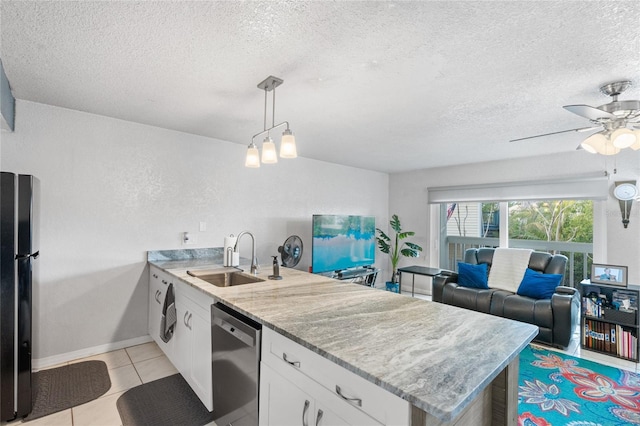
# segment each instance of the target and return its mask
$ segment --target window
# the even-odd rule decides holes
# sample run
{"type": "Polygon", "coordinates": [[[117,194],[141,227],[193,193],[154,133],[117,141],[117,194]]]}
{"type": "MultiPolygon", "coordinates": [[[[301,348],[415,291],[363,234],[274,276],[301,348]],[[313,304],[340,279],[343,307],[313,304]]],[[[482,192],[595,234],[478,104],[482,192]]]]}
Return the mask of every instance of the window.
{"type": "Polygon", "coordinates": [[[508,246],[564,254],[569,260],[564,284],[574,286],[587,276],[592,262],[593,240],[593,200],[547,200],[545,201],[512,201],[500,203],[452,203],[440,204],[447,225],[442,230],[441,265],[445,268],[455,270],[458,262],[464,260],[464,252],[467,248],[478,247],[500,247],[500,235],[504,234],[508,235],[508,246]],[[508,220],[503,222],[503,227],[508,222],[508,229],[501,229],[500,213],[508,215],[508,220]]]}

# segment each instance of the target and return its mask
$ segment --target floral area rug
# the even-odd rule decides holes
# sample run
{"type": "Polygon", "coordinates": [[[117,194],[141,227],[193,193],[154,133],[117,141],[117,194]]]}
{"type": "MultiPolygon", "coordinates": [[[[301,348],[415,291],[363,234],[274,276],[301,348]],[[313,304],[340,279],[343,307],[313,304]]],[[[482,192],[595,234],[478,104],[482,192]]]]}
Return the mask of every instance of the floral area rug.
{"type": "Polygon", "coordinates": [[[524,426],[595,426],[640,425],[640,374],[635,373],[558,353],[531,344],[520,355],[518,414],[518,424],[524,426]]]}

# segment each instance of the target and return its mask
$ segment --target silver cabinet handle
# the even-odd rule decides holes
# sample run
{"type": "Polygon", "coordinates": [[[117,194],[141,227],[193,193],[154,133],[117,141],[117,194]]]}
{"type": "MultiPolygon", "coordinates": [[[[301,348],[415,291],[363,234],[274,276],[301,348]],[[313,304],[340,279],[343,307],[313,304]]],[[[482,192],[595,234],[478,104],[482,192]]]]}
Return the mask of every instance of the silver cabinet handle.
{"type": "Polygon", "coordinates": [[[306,418],[307,412],[309,408],[310,404],[310,402],[309,400],[305,400],[305,402],[302,415],[302,422],[303,426],[308,426],[308,423],[306,418]]]}
{"type": "Polygon", "coordinates": [[[188,321],[187,317],[189,313],[190,312],[186,311],[183,317],[183,322],[188,329],[189,325],[188,327],[188,321]]]}
{"type": "Polygon", "coordinates": [[[159,299],[161,295],[162,294],[160,290],[157,290],[155,294],[155,299],[158,304],[161,304],[161,301],[159,299]]]}
{"type": "Polygon", "coordinates": [[[189,313],[189,316],[187,320],[187,327],[191,330],[192,330],[192,326],[191,321],[192,317],[192,313],[189,313]]]}
{"type": "Polygon", "coordinates": [[[323,411],[320,409],[319,408],[317,415],[316,422],[316,426],[320,426],[320,423],[322,419],[323,415],[323,411]]]}
{"type": "Polygon", "coordinates": [[[161,279],[162,283],[166,285],[167,284],[169,283],[165,280],[163,278],[162,281],[161,279]]]}
{"type": "Polygon", "coordinates": [[[158,275],[154,273],[153,275],[152,273],[153,278],[157,279],[158,277],[158,275]]]}
{"type": "Polygon", "coordinates": [[[351,403],[360,407],[362,406],[362,399],[356,398],[351,398],[344,395],[342,393],[340,386],[336,385],[336,393],[342,398],[350,403],[351,403]]]}
{"type": "Polygon", "coordinates": [[[283,360],[289,364],[291,365],[299,368],[300,366],[300,362],[298,361],[289,361],[287,358],[287,354],[283,352],[283,360]]]}

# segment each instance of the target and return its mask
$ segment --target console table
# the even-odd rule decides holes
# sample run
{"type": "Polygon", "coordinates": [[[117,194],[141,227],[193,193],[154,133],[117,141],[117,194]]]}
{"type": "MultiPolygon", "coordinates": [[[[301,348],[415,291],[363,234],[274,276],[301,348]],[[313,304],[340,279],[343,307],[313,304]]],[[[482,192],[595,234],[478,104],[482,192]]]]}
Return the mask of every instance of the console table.
{"type": "Polygon", "coordinates": [[[398,272],[400,273],[399,282],[399,291],[401,295],[402,281],[402,277],[403,273],[408,273],[413,275],[411,296],[414,297],[415,279],[415,275],[429,276],[432,277],[440,274],[447,271],[437,268],[427,267],[414,265],[412,266],[398,268],[398,272]]]}

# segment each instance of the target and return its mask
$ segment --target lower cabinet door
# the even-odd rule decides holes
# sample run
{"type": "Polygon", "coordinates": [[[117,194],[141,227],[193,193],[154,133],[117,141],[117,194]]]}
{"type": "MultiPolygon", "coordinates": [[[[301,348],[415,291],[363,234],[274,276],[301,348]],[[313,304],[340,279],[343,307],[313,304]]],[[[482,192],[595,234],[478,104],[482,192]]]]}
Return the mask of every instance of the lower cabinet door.
{"type": "Polygon", "coordinates": [[[200,308],[188,298],[181,296],[177,296],[176,301],[177,321],[174,335],[175,343],[174,356],[171,361],[209,411],[213,410],[212,395],[211,337],[211,321],[200,313],[200,308]]]}
{"type": "Polygon", "coordinates": [[[188,318],[189,314],[188,307],[183,301],[182,299],[177,299],[175,304],[176,308],[176,323],[172,339],[175,343],[173,354],[169,358],[176,369],[181,373],[184,378],[188,381],[188,377],[190,368],[191,348],[191,343],[192,337],[191,332],[188,327],[188,318]]]}
{"type": "Polygon", "coordinates": [[[174,345],[173,338],[165,343],[160,336],[160,331],[162,312],[167,290],[171,280],[165,273],[154,267],[150,267],[150,277],[148,305],[149,314],[148,321],[148,330],[150,335],[169,359],[171,359],[174,345]]]}
{"type": "Polygon", "coordinates": [[[312,397],[307,394],[263,363],[261,363],[260,378],[260,397],[259,424],[263,426],[306,426],[313,425],[315,410],[315,405],[312,397]]]}
{"type": "Polygon", "coordinates": [[[149,293],[148,302],[148,330],[149,334],[156,342],[160,341],[159,333],[162,311],[162,305],[164,294],[164,288],[161,283],[158,271],[152,267],[150,271],[149,293]]]}
{"type": "Polygon", "coordinates": [[[314,381],[300,374],[286,377],[262,361],[260,373],[260,397],[259,424],[265,426],[377,426],[381,424],[361,411],[342,400],[314,381]]]}
{"type": "MultiPolygon", "coordinates": [[[[346,421],[333,412],[329,407],[324,405],[317,402],[314,415],[314,426],[350,426],[350,424],[346,421]]],[[[367,419],[367,423],[361,423],[364,425],[374,425],[374,423],[368,423],[372,419],[367,419]]]]}
{"type": "Polygon", "coordinates": [[[212,399],[213,395],[212,384],[211,332],[211,321],[209,317],[203,318],[196,309],[189,315],[189,329],[191,336],[191,345],[189,379],[189,384],[210,412],[213,408],[212,399]]]}

